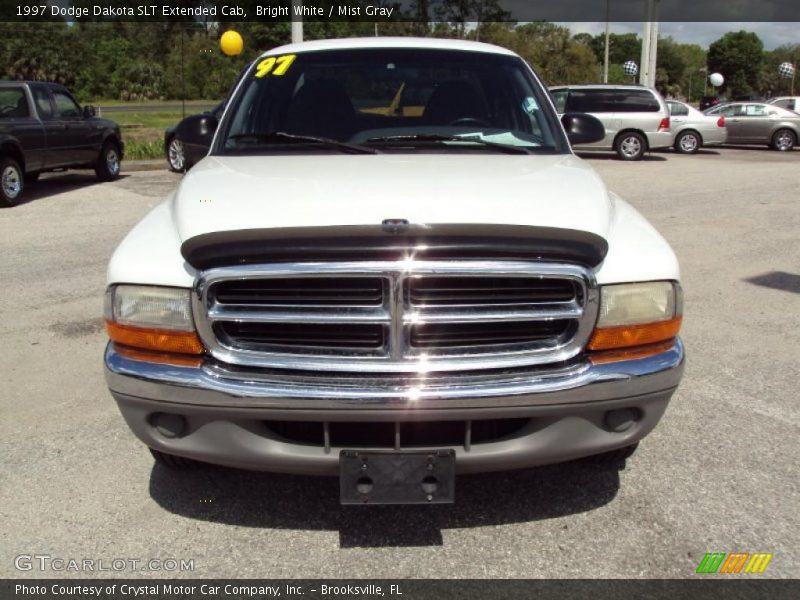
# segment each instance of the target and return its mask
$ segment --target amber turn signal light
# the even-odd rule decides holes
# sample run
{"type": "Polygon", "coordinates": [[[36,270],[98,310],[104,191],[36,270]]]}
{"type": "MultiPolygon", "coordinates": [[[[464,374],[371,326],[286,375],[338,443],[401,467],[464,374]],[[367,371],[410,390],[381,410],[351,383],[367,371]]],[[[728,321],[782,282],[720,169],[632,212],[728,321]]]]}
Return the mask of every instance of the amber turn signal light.
{"type": "Polygon", "coordinates": [[[123,325],[106,320],[106,328],[110,339],[117,344],[140,349],[166,353],[175,353],[187,355],[197,355],[201,354],[206,350],[195,332],[183,331],[174,331],[158,329],[144,328],[123,325]]]}
{"type": "Polygon", "coordinates": [[[591,351],[625,348],[661,342],[676,337],[680,329],[682,318],[680,315],[671,319],[651,323],[600,328],[596,328],[587,347],[591,351]]]}

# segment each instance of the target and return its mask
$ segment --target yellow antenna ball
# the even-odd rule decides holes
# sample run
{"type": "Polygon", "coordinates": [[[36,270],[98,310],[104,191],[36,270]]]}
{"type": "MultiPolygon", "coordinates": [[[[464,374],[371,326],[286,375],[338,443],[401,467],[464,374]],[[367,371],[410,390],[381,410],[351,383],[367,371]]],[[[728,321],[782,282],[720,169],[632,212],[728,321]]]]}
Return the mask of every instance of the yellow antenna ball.
{"type": "Polygon", "coordinates": [[[243,40],[240,34],[233,30],[229,30],[224,32],[220,39],[220,48],[223,53],[228,56],[235,56],[240,54],[243,49],[243,40]]]}

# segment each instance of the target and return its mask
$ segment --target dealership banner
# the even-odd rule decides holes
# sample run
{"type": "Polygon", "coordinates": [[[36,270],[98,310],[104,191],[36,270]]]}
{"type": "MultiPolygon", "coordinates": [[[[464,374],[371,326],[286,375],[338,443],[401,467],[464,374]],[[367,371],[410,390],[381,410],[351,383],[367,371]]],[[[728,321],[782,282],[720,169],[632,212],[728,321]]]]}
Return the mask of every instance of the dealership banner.
{"type": "Polygon", "coordinates": [[[749,579],[743,580],[718,579],[654,580],[423,580],[305,580],[301,579],[181,580],[64,579],[60,580],[0,580],[0,597],[4,600],[87,600],[91,599],[110,600],[271,600],[278,598],[289,600],[355,599],[360,600],[417,600],[427,598],[469,600],[516,600],[569,598],[599,600],[616,600],[630,598],[654,600],[672,600],[676,598],[741,600],[760,599],[780,600],[800,597],[800,580],[749,579]]]}
{"type": "Polygon", "coordinates": [[[788,22],[800,21],[800,0],[637,0],[485,0],[468,2],[457,0],[189,0],[178,2],[159,2],[150,0],[0,0],[0,21],[43,21],[59,19],[74,22],[110,19],[128,21],[194,21],[239,22],[247,21],[280,22],[300,19],[310,21],[363,21],[372,22],[409,21],[432,22],[442,21],[471,23],[492,21],[525,22],[541,20],[566,22],[587,21],[644,21],[649,4],[654,5],[656,20],[663,21],[692,22],[737,21],[788,22]]]}

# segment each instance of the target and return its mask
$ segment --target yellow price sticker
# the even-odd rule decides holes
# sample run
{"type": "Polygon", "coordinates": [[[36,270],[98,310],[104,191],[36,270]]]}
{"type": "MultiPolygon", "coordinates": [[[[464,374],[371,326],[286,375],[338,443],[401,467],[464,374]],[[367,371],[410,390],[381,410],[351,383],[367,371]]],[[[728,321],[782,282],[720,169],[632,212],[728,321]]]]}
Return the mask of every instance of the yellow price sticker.
{"type": "Polygon", "coordinates": [[[281,76],[285,74],[296,58],[296,55],[293,54],[276,57],[270,57],[263,59],[257,66],[253,77],[262,78],[268,75],[281,76]]]}

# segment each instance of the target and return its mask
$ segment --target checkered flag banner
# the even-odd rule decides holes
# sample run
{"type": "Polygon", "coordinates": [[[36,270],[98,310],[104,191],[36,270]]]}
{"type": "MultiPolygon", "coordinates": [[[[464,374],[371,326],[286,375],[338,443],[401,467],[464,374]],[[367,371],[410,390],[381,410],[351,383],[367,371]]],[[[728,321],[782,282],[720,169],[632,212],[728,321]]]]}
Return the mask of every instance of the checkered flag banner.
{"type": "Polygon", "coordinates": [[[626,74],[631,76],[635,76],[638,72],[638,65],[632,60],[628,60],[623,65],[623,69],[626,74]]]}
{"type": "Polygon", "coordinates": [[[781,77],[786,78],[792,78],[794,74],[795,68],[793,64],[789,62],[785,62],[780,64],[778,68],[778,72],[781,77]]]}

